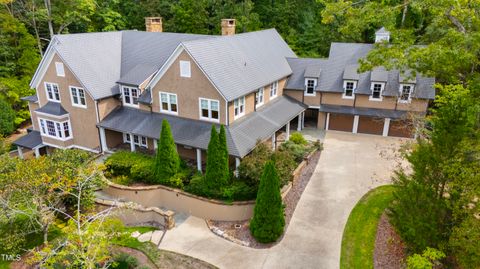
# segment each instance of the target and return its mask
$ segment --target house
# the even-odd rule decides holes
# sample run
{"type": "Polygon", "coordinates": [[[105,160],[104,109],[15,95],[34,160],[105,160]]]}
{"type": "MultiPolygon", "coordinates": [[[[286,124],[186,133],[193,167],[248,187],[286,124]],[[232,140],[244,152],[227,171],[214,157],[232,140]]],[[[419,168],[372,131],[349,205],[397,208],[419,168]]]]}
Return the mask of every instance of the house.
{"type": "Polygon", "coordinates": [[[235,19],[222,19],[222,36],[211,36],[162,32],[162,18],[146,18],[146,31],[127,31],[57,35],[53,38],[30,84],[37,94],[23,99],[29,102],[33,131],[14,142],[18,147],[20,156],[24,150],[33,150],[36,156],[50,152],[54,148],[78,148],[96,152],[109,152],[123,146],[133,151],[138,149],[155,150],[163,118],[169,121],[180,156],[196,161],[199,171],[204,163],[212,125],[226,125],[227,142],[232,164],[239,165],[241,159],[252,151],[258,141],[268,141],[275,148],[279,135],[288,140],[291,125],[301,131],[306,119],[313,120],[319,128],[361,132],[396,135],[395,126],[397,120],[410,111],[425,113],[429,99],[433,98],[433,79],[417,75],[416,79],[406,78],[397,72],[380,69],[361,74],[357,73],[357,60],[365,55],[374,45],[333,43],[329,59],[303,59],[296,56],[275,29],[239,34],[235,34],[235,19]],[[377,132],[379,119],[383,119],[382,132],[377,132]]]}

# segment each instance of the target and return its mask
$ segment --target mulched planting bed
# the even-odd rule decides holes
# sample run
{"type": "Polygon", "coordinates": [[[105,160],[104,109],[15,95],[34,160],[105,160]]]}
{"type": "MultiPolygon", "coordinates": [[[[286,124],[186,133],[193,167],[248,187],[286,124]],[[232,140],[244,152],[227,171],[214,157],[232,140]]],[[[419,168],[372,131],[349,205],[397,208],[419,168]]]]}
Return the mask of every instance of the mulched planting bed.
{"type": "MultiPolygon", "coordinates": [[[[242,245],[254,248],[269,248],[281,241],[283,236],[276,242],[267,244],[263,244],[256,241],[250,233],[249,226],[249,220],[241,221],[219,221],[207,220],[207,224],[212,231],[217,235],[227,235],[222,237],[229,239],[229,240],[242,245]]],[[[303,169],[301,174],[283,200],[285,207],[285,224],[286,222],[284,233],[285,233],[287,229],[298,202],[314,171],[320,157],[321,151],[317,151],[309,160],[307,165],[303,169]]]]}
{"type": "Polygon", "coordinates": [[[374,256],[374,268],[389,269],[405,268],[406,249],[404,244],[392,225],[390,223],[387,215],[383,213],[379,221],[377,229],[375,245],[374,256]]]}

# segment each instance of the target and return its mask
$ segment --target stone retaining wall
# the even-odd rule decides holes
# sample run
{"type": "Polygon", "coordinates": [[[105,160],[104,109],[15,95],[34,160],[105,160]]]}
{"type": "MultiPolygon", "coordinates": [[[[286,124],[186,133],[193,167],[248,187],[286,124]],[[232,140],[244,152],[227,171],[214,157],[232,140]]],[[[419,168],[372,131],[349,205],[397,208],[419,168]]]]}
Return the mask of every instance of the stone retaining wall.
{"type": "MultiPolygon", "coordinates": [[[[102,191],[109,196],[122,201],[131,201],[146,207],[156,207],[161,206],[175,211],[187,213],[200,218],[221,221],[240,221],[252,218],[255,201],[247,201],[228,203],[222,201],[201,197],[172,188],[161,185],[131,187],[108,182],[108,186],[102,191]]],[[[292,177],[292,181],[282,188],[282,197],[284,197],[298,178],[304,168],[315,151],[305,158],[294,171],[292,177]]]]}

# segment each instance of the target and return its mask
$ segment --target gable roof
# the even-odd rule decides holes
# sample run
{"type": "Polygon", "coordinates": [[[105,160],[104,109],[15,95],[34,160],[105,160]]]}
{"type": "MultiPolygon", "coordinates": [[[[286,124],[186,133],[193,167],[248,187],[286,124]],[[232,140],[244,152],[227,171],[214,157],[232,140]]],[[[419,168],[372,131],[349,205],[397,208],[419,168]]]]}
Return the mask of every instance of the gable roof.
{"type": "Polygon", "coordinates": [[[292,71],[285,57],[297,57],[287,44],[281,37],[275,29],[266,30],[233,35],[234,36],[220,36],[215,38],[201,39],[192,41],[182,42],[184,48],[208,77],[214,85],[227,100],[230,101],[254,91],[259,88],[291,74],[292,71]]]}

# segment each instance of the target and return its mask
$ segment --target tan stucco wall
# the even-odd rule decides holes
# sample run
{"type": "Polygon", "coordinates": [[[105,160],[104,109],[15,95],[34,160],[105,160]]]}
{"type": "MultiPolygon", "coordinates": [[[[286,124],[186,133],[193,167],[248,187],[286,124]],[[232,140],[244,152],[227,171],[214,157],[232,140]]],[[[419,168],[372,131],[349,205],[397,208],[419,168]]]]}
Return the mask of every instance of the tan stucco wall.
{"type": "Polygon", "coordinates": [[[317,124],[317,128],[321,130],[324,130],[326,125],[326,113],[324,112],[319,112],[318,115],[317,124]]]}
{"type": "MultiPolygon", "coordinates": [[[[286,90],[285,89],[284,94],[300,102],[304,101],[303,100],[303,91],[295,90],[286,90]]],[[[319,94],[318,92],[317,94],[319,94]]]]}
{"type": "Polygon", "coordinates": [[[368,95],[356,95],[355,107],[360,107],[374,108],[383,109],[395,109],[396,98],[392,97],[386,97],[384,96],[382,101],[370,101],[368,95]]]}
{"type": "Polygon", "coordinates": [[[412,99],[410,103],[398,103],[397,108],[399,110],[403,110],[416,111],[423,112],[427,110],[428,106],[428,100],[420,99],[412,99]]]}
{"type": "Polygon", "coordinates": [[[148,190],[127,190],[116,188],[109,186],[102,191],[114,198],[126,201],[132,201],[146,207],[164,207],[177,212],[182,212],[205,219],[229,221],[245,220],[251,218],[253,211],[254,203],[250,202],[227,204],[212,202],[206,199],[200,198],[162,186],[154,187],[148,190]]]}
{"type": "Polygon", "coordinates": [[[188,118],[199,120],[200,119],[199,102],[199,97],[217,100],[219,101],[220,107],[219,113],[220,115],[220,123],[226,124],[225,107],[226,103],[222,96],[214,87],[188,54],[184,50],[165,73],[152,90],[153,101],[152,108],[154,112],[160,112],[160,101],[159,92],[177,93],[178,112],[178,116],[188,118]],[[190,61],[191,71],[191,77],[189,78],[180,77],[180,60],[190,61]]]}
{"type": "Polygon", "coordinates": [[[122,133],[109,130],[105,130],[105,135],[107,143],[107,147],[110,149],[111,149],[118,146],[118,145],[123,143],[123,135],[122,133]]]}
{"type": "Polygon", "coordinates": [[[98,109],[99,117],[100,121],[104,119],[110,112],[116,108],[116,107],[121,105],[121,103],[117,98],[111,97],[110,98],[106,98],[98,101],[98,109]]]}
{"type": "Polygon", "coordinates": [[[322,104],[340,105],[347,106],[353,106],[354,100],[355,99],[346,99],[342,98],[342,93],[322,93],[322,104]]]}
{"type": "Polygon", "coordinates": [[[318,107],[320,104],[320,100],[321,94],[318,92],[317,91],[315,96],[309,96],[305,95],[304,98],[304,102],[306,105],[318,107]]]}
{"type": "MultiPolygon", "coordinates": [[[[83,88],[79,82],[66,64],[64,62],[65,77],[60,77],[56,75],[55,62],[62,62],[58,55],[54,55],[53,59],[48,68],[37,89],[40,105],[43,106],[47,103],[46,91],[44,82],[58,83],[60,96],[61,104],[70,114],[70,119],[73,138],[73,144],[92,149],[98,148],[100,145],[98,131],[96,125],[96,110],[94,101],[85,88],[85,93],[87,108],[76,107],[72,106],[69,86],[74,86],[83,88]]],[[[50,143],[60,146],[65,144],[59,140],[49,139],[50,143]]]]}
{"type": "Polygon", "coordinates": [[[38,130],[40,129],[38,121],[38,119],[35,112],[34,111],[39,108],[39,107],[38,103],[30,102],[28,103],[29,107],[29,110],[33,127],[34,130],[38,130]]]}
{"type": "Polygon", "coordinates": [[[44,143],[51,145],[55,145],[61,147],[65,147],[65,148],[70,146],[74,144],[74,140],[72,139],[71,139],[64,141],[59,140],[48,137],[42,136],[42,139],[44,143]]]}

